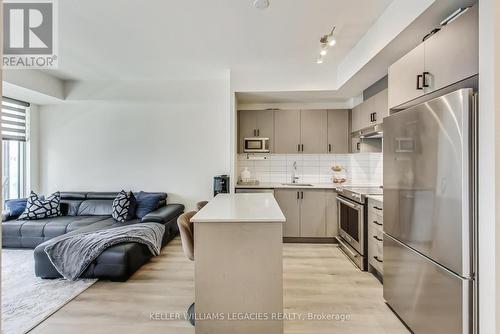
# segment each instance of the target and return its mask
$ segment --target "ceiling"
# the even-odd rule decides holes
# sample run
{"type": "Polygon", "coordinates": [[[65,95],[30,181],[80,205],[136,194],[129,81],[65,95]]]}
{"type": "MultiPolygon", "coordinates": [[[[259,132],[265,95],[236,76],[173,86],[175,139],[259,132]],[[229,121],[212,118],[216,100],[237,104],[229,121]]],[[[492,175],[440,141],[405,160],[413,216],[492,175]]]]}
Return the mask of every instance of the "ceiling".
{"type": "Polygon", "coordinates": [[[181,1],[163,0],[134,1],[130,0],[59,0],[59,45],[59,70],[47,72],[64,80],[111,80],[162,79],[216,77],[229,69],[240,77],[271,73],[277,77],[290,74],[314,87],[315,82],[335,81],[335,71],[339,63],[367,31],[392,0],[270,0],[270,7],[262,11],[253,7],[253,0],[185,0],[181,1]],[[337,45],[325,58],[325,62],[320,66],[315,62],[319,51],[319,38],[330,30],[336,24],[337,45]]]}
{"type": "Polygon", "coordinates": [[[127,87],[134,83],[167,82],[172,85],[179,81],[230,78],[231,90],[237,92],[238,103],[349,103],[370,85],[387,74],[387,67],[418,44],[421,38],[453,10],[476,0],[270,0],[269,8],[261,10],[252,7],[253,0],[150,0],[141,2],[129,0],[59,0],[59,66],[58,70],[30,71],[12,70],[4,72],[4,81],[10,82],[13,87],[27,87],[27,92],[40,91],[50,97],[49,102],[72,100],[72,95],[67,93],[81,81],[94,88],[93,82],[123,81],[127,87]],[[319,48],[319,38],[330,31],[335,24],[336,47],[330,48],[323,64],[316,64],[319,48]],[[28,82],[30,87],[23,86],[22,82],[28,82]]]}

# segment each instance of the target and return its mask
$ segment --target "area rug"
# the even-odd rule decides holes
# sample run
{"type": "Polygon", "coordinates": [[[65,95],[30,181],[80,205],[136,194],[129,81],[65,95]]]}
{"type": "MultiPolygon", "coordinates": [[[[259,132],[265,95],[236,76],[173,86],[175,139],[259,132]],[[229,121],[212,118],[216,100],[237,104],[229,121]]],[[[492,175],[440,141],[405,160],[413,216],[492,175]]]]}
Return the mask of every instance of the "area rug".
{"type": "Polygon", "coordinates": [[[62,279],[40,279],[34,275],[34,265],[33,250],[2,249],[1,259],[2,264],[1,283],[1,295],[2,333],[7,334],[26,333],[74,298],[95,283],[98,279],[86,279],[74,281],[69,281],[62,279]]]}

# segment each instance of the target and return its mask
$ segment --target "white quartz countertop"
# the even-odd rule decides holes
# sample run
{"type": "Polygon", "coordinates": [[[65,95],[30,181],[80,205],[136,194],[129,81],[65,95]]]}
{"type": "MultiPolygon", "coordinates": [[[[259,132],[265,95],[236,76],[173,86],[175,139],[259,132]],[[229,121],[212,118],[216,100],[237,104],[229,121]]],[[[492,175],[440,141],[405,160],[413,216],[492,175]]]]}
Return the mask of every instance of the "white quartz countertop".
{"type": "Polygon", "coordinates": [[[197,213],[192,217],[191,221],[195,223],[214,222],[241,222],[251,222],[262,223],[260,222],[282,223],[287,221],[274,197],[272,193],[237,193],[235,194],[219,194],[197,213]]]}
{"type": "MultiPolygon", "coordinates": [[[[260,183],[256,185],[251,185],[237,184],[235,187],[238,189],[335,189],[341,187],[340,184],[330,183],[311,183],[303,182],[307,184],[311,184],[310,186],[306,186],[298,184],[296,185],[285,185],[282,183],[260,183]]],[[[347,187],[369,187],[369,185],[342,184],[342,186],[347,187]]]]}
{"type": "Polygon", "coordinates": [[[375,201],[383,202],[383,195],[367,195],[366,197],[370,199],[377,200],[375,201]]]}

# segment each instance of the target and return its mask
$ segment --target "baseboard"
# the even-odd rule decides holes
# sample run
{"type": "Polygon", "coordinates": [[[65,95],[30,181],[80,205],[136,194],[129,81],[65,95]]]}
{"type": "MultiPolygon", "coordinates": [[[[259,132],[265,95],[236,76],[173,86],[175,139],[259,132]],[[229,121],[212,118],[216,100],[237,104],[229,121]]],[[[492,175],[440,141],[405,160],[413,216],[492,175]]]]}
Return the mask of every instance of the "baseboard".
{"type": "Polygon", "coordinates": [[[324,244],[329,243],[336,244],[337,242],[335,238],[333,237],[284,237],[283,240],[284,243],[315,243],[324,244]]]}

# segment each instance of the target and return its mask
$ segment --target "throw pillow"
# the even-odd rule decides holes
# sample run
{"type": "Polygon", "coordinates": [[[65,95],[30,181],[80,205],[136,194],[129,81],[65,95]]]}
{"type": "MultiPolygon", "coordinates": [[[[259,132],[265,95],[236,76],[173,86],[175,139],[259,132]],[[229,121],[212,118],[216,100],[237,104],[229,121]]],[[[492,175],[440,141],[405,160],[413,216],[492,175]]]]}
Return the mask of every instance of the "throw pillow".
{"type": "Polygon", "coordinates": [[[27,202],[27,198],[22,198],[20,199],[14,199],[6,200],[4,205],[5,207],[5,211],[8,212],[9,216],[12,217],[17,217],[21,215],[24,211],[26,208],[27,202]]]}
{"type": "Polygon", "coordinates": [[[132,192],[125,192],[123,189],[117,196],[114,200],[112,206],[112,216],[116,221],[120,222],[124,222],[133,218],[135,214],[136,200],[132,192]]]}
{"type": "Polygon", "coordinates": [[[162,198],[162,194],[153,193],[149,193],[141,191],[138,193],[136,193],[137,206],[136,207],[136,218],[142,219],[144,216],[153,211],[156,210],[159,202],[162,198]]]}
{"type": "Polygon", "coordinates": [[[33,220],[61,216],[60,205],[60,193],[56,192],[50,196],[45,199],[32,191],[27,200],[26,207],[24,211],[19,217],[19,219],[33,220]]]}

